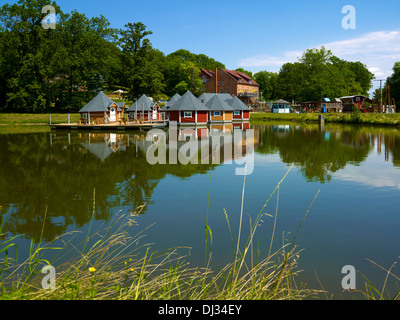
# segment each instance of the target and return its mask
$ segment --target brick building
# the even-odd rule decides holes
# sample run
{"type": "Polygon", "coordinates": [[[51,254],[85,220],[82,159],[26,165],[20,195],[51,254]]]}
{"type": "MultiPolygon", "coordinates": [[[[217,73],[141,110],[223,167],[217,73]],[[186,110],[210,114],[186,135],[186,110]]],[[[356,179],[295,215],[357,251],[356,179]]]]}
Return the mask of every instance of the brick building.
{"type": "Polygon", "coordinates": [[[245,74],[241,72],[223,69],[212,71],[201,69],[200,77],[202,78],[205,93],[223,93],[232,95],[234,97],[236,96],[247,105],[254,104],[259,102],[259,84],[245,74]]]}

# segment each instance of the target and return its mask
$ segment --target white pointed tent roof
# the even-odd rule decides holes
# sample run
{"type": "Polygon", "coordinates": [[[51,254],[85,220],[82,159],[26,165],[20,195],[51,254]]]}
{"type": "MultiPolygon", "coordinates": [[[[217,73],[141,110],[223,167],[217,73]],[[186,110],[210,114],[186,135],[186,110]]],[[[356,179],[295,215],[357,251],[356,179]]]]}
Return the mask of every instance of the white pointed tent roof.
{"type": "Polygon", "coordinates": [[[235,96],[229,103],[230,106],[236,111],[250,111],[250,108],[237,97],[235,96]]]}
{"type": "Polygon", "coordinates": [[[187,91],[184,95],[175,102],[168,110],[169,111],[208,111],[204,104],[203,104],[189,91],[187,91]]]}
{"type": "Polygon", "coordinates": [[[226,102],[225,101],[223,96],[219,95],[214,95],[205,105],[209,110],[214,111],[233,111],[233,108],[226,102]]]}
{"type": "Polygon", "coordinates": [[[107,112],[112,105],[117,103],[113,101],[106,95],[102,92],[101,92],[93,98],[88,104],[79,111],[80,113],[85,112],[107,112]]]}

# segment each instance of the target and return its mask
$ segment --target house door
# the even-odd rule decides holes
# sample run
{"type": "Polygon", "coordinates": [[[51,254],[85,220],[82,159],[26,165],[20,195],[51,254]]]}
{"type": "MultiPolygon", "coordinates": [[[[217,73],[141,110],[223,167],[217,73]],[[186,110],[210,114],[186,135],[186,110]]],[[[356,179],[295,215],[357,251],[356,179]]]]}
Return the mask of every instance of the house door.
{"type": "Polygon", "coordinates": [[[109,119],[110,117],[110,122],[116,122],[116,110],[113,106],[110,110],[110,115],[109,119]]]}
{"type": "Polygon", "coordinates": [[[157,120],[158,113],[156,108],[154,108],[153,111],[153,118],[151,119],[156,120],[157,120]]]}

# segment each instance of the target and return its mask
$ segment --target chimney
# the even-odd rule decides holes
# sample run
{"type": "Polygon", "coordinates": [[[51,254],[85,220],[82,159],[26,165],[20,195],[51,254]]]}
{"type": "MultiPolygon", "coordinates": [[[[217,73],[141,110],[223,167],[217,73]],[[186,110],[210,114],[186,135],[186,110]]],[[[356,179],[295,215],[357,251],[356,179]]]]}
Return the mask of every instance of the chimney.
{"type": "Polygon", "coordinates": [[[218,93],[218,71],[216,66],[215,71],[215,86],[216,90],[215,93],[218,93]]]}

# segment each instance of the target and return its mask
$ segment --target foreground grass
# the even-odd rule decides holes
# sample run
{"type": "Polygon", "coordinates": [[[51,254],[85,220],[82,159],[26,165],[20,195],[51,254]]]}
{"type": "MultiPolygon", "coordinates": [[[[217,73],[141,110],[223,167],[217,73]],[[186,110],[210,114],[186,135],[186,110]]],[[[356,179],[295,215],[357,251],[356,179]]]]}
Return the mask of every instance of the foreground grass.
{"type": "MultiPolygon", "coordinates": [[[[271,239],[271,248],[263,260],[259,251],[254,249],[253,241],[254,235],[264,216],[264,210],[273,195],[279,188],[290,169],[265,203],[255,221],[251,225],[251,230],[245,245],[241,244],[243,210],[241,211],[239,233],[235,242],[230,226],[229,215],[225,212],[226,221],[230,231],[232,242],[232,262],[217,270],[212,270],[209,265],[212,258],[212,232],[208,224],[208,213],[206,222],[205,263],[203,268],[190,266],[184,254],[189,248],[173,248],[164,252],[152,252],[150,246],[140,244],[144,235],[142,231],[131,237],[130,229],[137,226],[136,219],[143,207],[134,212],[116,216],[112,222],[102,230],[91,231],[91,222],[84,242],[80,245],[72,244],[74,234],[63,235],[63,239],[71,237],[62,247],[55,247],[54,243],[43,246],[40,239],[36,246],[32,241],[29,257],[26,261],[18,263],[9,258],[9,253],[17,248],[12,237],[0,243],[0,253],[6,254],[0,265],[0,298],[11,300],[168,300],[252,300],[303,299],[317,295],[317,291],[300,287],[296,284],[297,264],[300,252],[293,242],[284,244],[276,251],[272,251],[273,235],[271,239]],[[76,252],[76,258],[58,265],[52,261],[56,267],[56,282],[53,288],[43,289],[41,267],[52,264],[44,258],[44,253],[55,250],[69,256],[72,250],[76,252]]],[[[274,234],[277,216],[276,215],[272,235],[274,234]]]]}
{"type": "MultiPolygon", "coordinates": [[[[359,113],[350,114],[334,113],[328,113],[324,114],[326,123],[335,123],[358,124],[378,125],[393,126],[400,126],[400,113],[390,114],[359,113]]],[[[316,113],[304,113],[296,114],[292,113],[288,114],[283,114],[263,113],[260,112],[256,113],[251,113],[251,121],[281,121],[311,123],[317,122],[320,114],[316,113]]]]}

